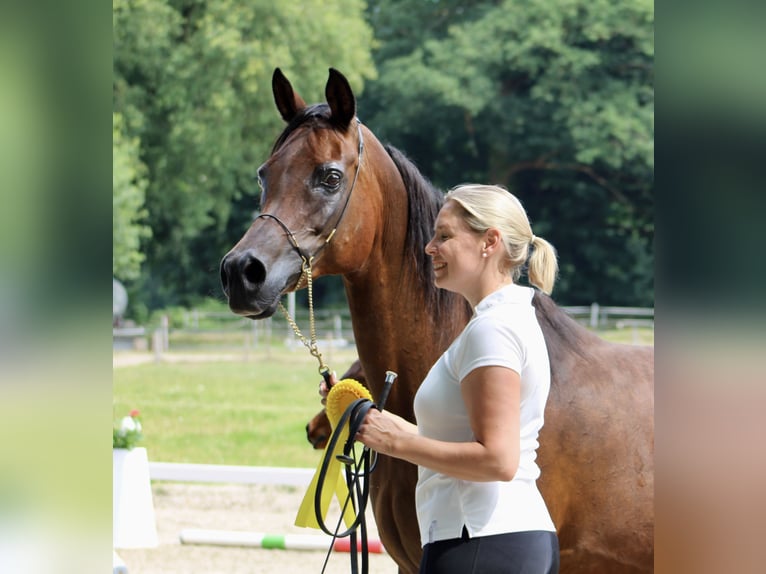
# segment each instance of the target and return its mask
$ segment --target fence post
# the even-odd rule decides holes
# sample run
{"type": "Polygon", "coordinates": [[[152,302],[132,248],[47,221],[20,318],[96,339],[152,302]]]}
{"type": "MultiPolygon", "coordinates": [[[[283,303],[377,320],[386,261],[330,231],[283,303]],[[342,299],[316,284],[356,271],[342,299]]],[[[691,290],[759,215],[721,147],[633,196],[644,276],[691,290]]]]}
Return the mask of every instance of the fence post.
{"type": "Polygon", "coordinates": [[[169,350],[169,319],[167,315],[163,315],[161,318],[162,340],[162,350],[165,351],[169,350]]]}
{"type": "Polygon", "coordinates": [[[594,302],[591,306],[590,317],[590,327],[595,330],[598,326],[599,320],[599,307],[598,303],[594,302]]]}
{"type": "Polygon", "coordinates": [[[152,334],[152,347],[154,354],[155,362],[160,362],[162,358],[162,336],[161,329],[157,327],[152,334]]]}
{"type": "Polygon", "coordinates": [[[336,314],[333,319],[334,325],[334,338],[339,342],[342,338],[342,322],[340,314],[336,314]]]}

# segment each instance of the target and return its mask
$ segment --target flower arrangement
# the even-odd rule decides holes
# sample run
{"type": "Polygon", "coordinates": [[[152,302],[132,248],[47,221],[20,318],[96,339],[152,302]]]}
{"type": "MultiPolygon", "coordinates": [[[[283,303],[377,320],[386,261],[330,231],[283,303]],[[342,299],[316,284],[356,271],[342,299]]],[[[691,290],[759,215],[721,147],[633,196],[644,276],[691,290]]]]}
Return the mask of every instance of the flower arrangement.
{"type": "Polygon", "coordinates": [[[119,425],[113,428],[113,449],[121,448],[126,449],[132,449],[142,438],[142,427],[139,418],[139,411],[135,409],[130,411],[129,415],[122,418],[119,425]]]}

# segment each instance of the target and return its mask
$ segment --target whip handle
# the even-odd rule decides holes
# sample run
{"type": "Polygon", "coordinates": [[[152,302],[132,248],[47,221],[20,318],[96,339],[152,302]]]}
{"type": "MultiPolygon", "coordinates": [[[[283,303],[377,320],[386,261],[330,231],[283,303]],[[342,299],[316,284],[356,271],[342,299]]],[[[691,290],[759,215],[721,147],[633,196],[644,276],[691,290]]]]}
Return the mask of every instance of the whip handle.
{"type": "Polygon", "coordinates": [[[398,376],[396,372],[390,371],[386,371],[386,375],[383,389],[378,404],[378,408],[380,411],[384,410],[385,405],[392,386],[395,380],[398,376]]]}

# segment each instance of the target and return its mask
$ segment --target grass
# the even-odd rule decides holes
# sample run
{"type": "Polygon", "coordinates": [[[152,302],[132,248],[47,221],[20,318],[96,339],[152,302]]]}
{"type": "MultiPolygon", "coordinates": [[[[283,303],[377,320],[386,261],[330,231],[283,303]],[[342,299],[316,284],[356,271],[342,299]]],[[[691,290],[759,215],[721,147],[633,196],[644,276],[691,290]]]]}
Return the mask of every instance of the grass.
{"type": "Polygon", "coordinates": [[[629,328],[602,330],[596,331],[599,336],[609,341],[628,344],[649,345],[654,345],[654,329],[641,327],[643,328],[629,328]]]}
{"type": "MultiPolygon", "coordinates": [[[[267,351],[251,353],[249,361],[162,362],[115,368],[113,375],[113,413],[115,422],[134,408],[140,411],[144,437],[140,445],[147,448],[151,461],[238,465],[302,467],[316,467],[322,453],[311,448],[305,437],[305,425],[321,408],[317,388],[320,378],[317,361],[302,347],[292,351],[271,346],[267,351]]],[[[606,339],[629,343],[653,344],[653,331],[649,329],[625,329],[598,333],[606,339]]],[[[321,347],[326,362],[341,375],[356,357],[354,350],[326,350],[321,347]]]]}
{"type": "MultiPolygon", "coordinates": [[[[295,351],[271,351],[270,356],[247,362],[163,362],[116,368],[113,375],[113,412],[115,421],[135,408],[140,411],[144,438],[140,444],[146,447],[153,461],[266,466],[309,467],[317,465],[319,453],[311,448],[305,437],[305,425],[321,408],[317,388],[320,379],[316,360],[300,348],[295,351]]],[[[344,358],[336,351],[337,360],[330,365],[340,373],[355,359],[352,351],[344,358]]]]}

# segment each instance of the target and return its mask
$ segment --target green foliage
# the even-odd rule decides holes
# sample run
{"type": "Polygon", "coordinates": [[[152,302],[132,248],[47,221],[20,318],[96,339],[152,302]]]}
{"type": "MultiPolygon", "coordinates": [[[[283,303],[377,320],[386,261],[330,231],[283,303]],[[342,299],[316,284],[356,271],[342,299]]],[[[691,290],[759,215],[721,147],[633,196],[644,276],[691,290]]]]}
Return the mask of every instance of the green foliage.
{"type": "Polygon", "coordinates": [[[113,448],[130,449],[134,448],[143,437],[141,424],[138,418],[138,411],[132,410],[128,416],[123,417],[118,425],[113,427],[113,448]]]}
{"type": "Polygon", "coordinates": [[[372,21],[380,23],[386,36],[396,37],[396,47],[377,60],[381,74],[362,98],[361,109],[374,112],[366,121],[393,143],[410,154],[434,182],[445,188],[470,179],[505,185],[522,199],[538,232],[557,246],[562,263],[562,277],[556,293],[561,301],[572,304],[592,302],[652,305],[653,169],[653,3],[642,0],[615,3],[605,0],[507,0],[503,2],[473,2],[468,6],[400,0],[392,4],[376,3],[372,21]],[[395,29],[402,17],[393,13],[406,7],[428,11],[432,23],[422,37],[406,26],[395,29]]]}
{"type": "MultiPolygon", "coordinates": [[[[220,298],[218,262],[251,223],[257,200],[256,172],[283,125],[273,103],[270,86],[273,68],[281,67],[307,102],[322,101],[328,66],[343,71],[357,94],[360,117],[382,140],[394,144],[412,158],[424,174],[444,190],[466,180],[504,184],[522,199],[538,233],[558,248],[562,272],[554,296],[563,304],[653,305],[653,55],[654,4],[646,0],[609,1],[605,0],[384,0],[310,0],[300,3],[259,0],[114,0],[113,9],[115,143],[115,194],[121,193],[120,231],[115,230],[115,274],[119,266],[130,295],[130,316],[147,320],[153,310],[169,306],[188,307],[205,298],[220,298]]],[[[341,282],[325,280],[316,283],[319,304],[343,304],[341,282]]]]}
{"type": "Polygon", "coordinates": [[[113,428],[113,448],[130,449],[134,448],[138,442],[142,439],[142,433],[135,431],[123,431],[117,428],[113,428]]]}
{"type": "Polygon", "coordinates": [[[130,139],[124,138],[122,115],[113,113],[113,276],[123,280],[136,279],[140,272],[140,266],[145,257],[140,249],[140,240],[151,235],[150,228],[142,223],[147,214],[144,205],[145,191],[147,184],[145,167],[138,158],[139,142],[137,138],[130,139]]]}

